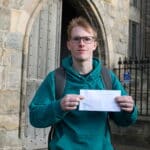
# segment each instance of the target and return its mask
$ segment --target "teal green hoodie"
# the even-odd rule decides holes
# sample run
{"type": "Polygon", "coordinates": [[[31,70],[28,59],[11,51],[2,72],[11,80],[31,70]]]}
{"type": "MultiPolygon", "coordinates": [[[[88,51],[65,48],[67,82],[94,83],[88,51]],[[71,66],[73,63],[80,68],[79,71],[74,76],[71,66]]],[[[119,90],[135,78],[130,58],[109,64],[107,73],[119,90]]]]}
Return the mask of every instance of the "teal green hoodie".
{"type": "MultiPolygon", "coordinates": [[[[53,125],[55,126],[55,133],[52,139],[49,144],[49,149],[54,150],[114,150],[111,144],[109,128],[107,122],[108,112],[92,111],[79,111],[78,109],[70,111],[63,111],[60,106],[60,102],[62,98],[56,100],[55,92],[54,71],[49,73],[37,91],[29,107],[30,111],[30,121],[33,126],[39,128],[44,128],[53,125]]],[[[63,96],[67,94],[79,94],[80,89],[97,89],[102,90],[106,88],[103,82],[100,74],[101,70],[101,65],[98,59],[93,58],[93,69],[88,75],[84,76],[80,75],[78,72],[73,69],[72,64],[72,57],[68,57],[63,60],[62,65],[66,71],[67,77],[66,83],[63,96]]],[[[112,120],[119,126],[128,126],[136,122],[137,116],[137,110],[135,106],[132,113],[128,113],[124,111],[118,112],[113,112],[109,113],[112,120]]],[[[110,71],[112,82],[112,86],[114,90],[121,90],[121,95],[128,95],[124,89],[118,79],[112,71],[110,71]]]]}

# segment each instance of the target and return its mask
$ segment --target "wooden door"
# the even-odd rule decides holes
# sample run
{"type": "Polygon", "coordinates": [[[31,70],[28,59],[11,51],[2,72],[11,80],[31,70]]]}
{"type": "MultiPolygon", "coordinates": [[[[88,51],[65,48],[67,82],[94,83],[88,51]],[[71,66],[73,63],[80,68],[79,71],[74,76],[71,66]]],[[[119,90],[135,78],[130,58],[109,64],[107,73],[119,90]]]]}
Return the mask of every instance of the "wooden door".
{"type": "Polygon", "coordinates": [[[60,57],[60,50],[61,28],[62,0],[49,0],[42,10],[41,10],[39,15],[36,19],[33,25],[31,33],[29,38],[28,57],[26,84],[26,103],[25,110],[26,108],[25,115],[26,120],[25,123],[25,149],[29,150],[40,149],[46,149],[47,147],[47,138],[49,131],[50,128],[41,129],[32,127],[30,124],[29,119],[29,113],[28,106],[32,99],[34,95],[36,90],[41,82],[48,72],[52,70],[58,66],[60,57]]]}

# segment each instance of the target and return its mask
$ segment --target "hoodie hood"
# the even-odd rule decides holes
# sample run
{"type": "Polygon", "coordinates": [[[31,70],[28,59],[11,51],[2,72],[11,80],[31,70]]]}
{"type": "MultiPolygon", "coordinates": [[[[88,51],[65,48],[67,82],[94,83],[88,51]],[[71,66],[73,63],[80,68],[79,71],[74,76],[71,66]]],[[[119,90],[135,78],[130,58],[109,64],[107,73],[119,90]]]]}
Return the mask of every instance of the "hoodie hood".
{"type": "Polygon", "coordinates": [[[70,80],[73,80],[75,82],[80,82],[84,80],[84,81],[87,80],[88,80],[88,83],[91,79],[91,81],[99,76],[100,78],[101,65],[100,61],[96,58],[93,58],[93,70],[86,76],[81,75],[72,67],[73,63],[72,58],[71,56],[64,58],[62,62],[62,67],[66,70],[67,74],[67,78],[70,80]]]}

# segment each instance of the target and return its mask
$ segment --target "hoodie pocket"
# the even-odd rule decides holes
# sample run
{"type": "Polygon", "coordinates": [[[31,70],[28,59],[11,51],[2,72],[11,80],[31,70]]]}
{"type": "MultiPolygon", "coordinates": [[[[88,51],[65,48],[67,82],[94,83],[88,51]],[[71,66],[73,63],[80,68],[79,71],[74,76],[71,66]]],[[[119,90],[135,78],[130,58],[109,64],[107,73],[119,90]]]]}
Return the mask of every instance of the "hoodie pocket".
{"type": "MultiPolygon", "coordinates": [[[[70,150],[71,146],[72,147],[70,139],[65,135],[64,135],[57,141],[56,146],[56,150],[70,150]]],[[[72,148],[72,150],[73,150],[73,149],[72,148]]]]}
{"type": "Polygon", "coordinates": [[[56,150],[86,150],[84,149],[89,150],[113,150],[112,146],[111,145],[106,138],[102,139],[98,136],[99,137],[95,136],[85,136],[81,135],[83,136],[72,137],[65,135],[64,135],[57,141],[56,146],[56,150]]]}

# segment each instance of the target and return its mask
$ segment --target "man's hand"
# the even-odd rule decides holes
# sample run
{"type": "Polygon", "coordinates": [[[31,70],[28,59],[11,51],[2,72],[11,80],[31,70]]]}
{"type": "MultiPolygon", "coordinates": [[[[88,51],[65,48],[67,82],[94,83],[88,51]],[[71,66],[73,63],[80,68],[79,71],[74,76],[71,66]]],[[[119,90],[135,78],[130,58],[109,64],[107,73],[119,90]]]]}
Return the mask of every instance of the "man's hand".
{"type": "Polygon", "coordinates": [[[134,106],[134,102],[131,96],[119,96],[115,98],[116,100],[116,101],[121,108],[123,110],[130,113],[131,112],[133,111],[134,106]]]}
{"type": "Polygon", "coordinates": [[[61,101],[60,105],[61,105],[62,110],[66,111],[71,110],[75,110],[79,104],[80,100],[84,99],[84,97],[80,95],[71,94],[67,94],[69,95],[64,96],[61,101]]]}

